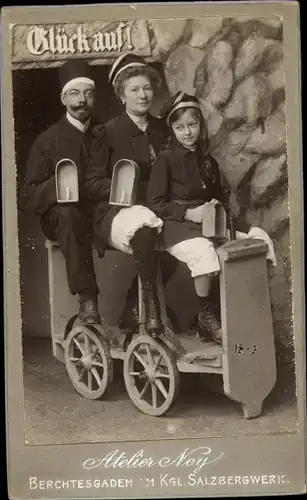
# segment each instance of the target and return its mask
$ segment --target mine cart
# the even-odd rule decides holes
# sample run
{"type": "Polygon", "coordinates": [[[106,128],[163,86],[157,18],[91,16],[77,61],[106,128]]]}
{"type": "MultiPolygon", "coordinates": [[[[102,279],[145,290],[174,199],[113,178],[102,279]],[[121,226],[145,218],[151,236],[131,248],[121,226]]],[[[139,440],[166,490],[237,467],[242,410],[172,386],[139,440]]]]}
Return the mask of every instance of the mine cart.
{"type": "MultiPolygon", "coordinates": [[[[67,373],[75,390],[83,397],[91,399],[102,399],[106,391],[112,388],[113,372],[113,360],[122,360],[125,386],[131,400],[138,409],[148,415],[160,416],[166,413],[174,404],[180,388],[180,378],[185,373],[216,374],[222,378],[224,394],[241,405],[245,419],[261,416],[263,402],[270,393],[276,382],[276,365],[273,326],[268,280],[267,259],[268,246],[264,241],[253,239],[228,241],[217,248],[221,269],[219,278],[221,318],[223,336],[221,345],[214,342],[205,342],[196,336],[175,332],[167,316],[160,270],[158,277],[158,291],[164,327],[164,333],[158,338],[153,338],[146,334],[141,280],[138,287],[139,315],[139,327],[129,339],[124,332],[115,334],[102,317],[100,324],[85,326],[78,319],[76,298],[70,294],[67,283],[64,258],[57,243],[47,241],[48,256],[52,343],[54,356],[66,366],[67,373]]],[[[113,185],[110,195],[110,203],[116,203],[116,197],[120,198],[119,203],[127,206],[135,193],[135,182],[127,182],[125,171],[137,181],[138,175],[137,164],[122,162],[123,170],[114,169],[113,180],[121,179],[126,187],[125,191],[113,185]]],[[[72,179],[72,166],[66,161],[62,166],[67,170],[70,186],[74,186],[72,179]]],[[[74,197],[72,189],[62,190],[63,195],[70,193],[70,199],[74,197]]],[[[99,258],[94,250],[94,261],[96,265],[99,258]]]]}

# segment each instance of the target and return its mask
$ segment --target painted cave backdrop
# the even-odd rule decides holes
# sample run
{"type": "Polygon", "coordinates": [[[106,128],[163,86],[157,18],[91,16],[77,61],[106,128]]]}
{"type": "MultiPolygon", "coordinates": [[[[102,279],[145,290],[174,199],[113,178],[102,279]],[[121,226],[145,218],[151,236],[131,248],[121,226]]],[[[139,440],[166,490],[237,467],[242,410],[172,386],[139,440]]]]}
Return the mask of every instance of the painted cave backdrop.
{"type": "MultiPolygon", "coordinates": [[[[203,110],[208,122],[212,153],[218,160],[232,190],[231,201],[233,210],[241,217],[262,227],[270,234],[275,244],[278,262],[278,267],[270,270],[270,286],[275,330],[279,357],[293,365],[293,350],[291,276],[290,256],[286,128],[283,51],[283,33],[281,20],[274,18],[253,19],[244,17],[223,19],[216,18],[146,21],[149,35],[141,47],[165,80],[163,88],[155,103],[160,104],[166,96],[179,90],[194,93],[200,98],[203,110]]],[[[58,70],[45,62],[44,68],[33,60],[30,65],[13,64],[13,74],[16,162],[19,186],[23,183],[24,170],[29,149],[36,136],[57,120],[63,112],[59,97],[58,70]]],[[[23,327],[23,336],[50,336],[47,254],[36,218],[19,212],[19,234],[23,327]]],[[[129,256],[108,256],[103,265],[106,284],[105,304],[102,312],[110,323],[115,324],[121,311],[131,272],[129,256]]],[[[177,313],[183,327],[187,325],[195,312],[192,284],[185,269],[181,267],[167,289],[167,301],[177,313]]],[[[122,110],[107,81],[108,66],[114,60],[109,58],[94,66],[97,89],[97,113],[104,122],[122,110]]]]}

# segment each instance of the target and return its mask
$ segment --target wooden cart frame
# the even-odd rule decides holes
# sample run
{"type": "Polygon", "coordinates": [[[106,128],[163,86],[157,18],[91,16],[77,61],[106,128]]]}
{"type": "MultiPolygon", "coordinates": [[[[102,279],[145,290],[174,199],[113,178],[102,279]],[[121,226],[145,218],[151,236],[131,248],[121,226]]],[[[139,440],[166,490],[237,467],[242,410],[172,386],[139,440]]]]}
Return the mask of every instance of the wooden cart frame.
{"type": "MultiPolygon", "coordinates": [[[[217,374],[223,378],[224,394],[241,405],[245,419],[261,416],[263,402],[273,389],[276,381],[276,360],[267,267],[267,244],[261,240],[245,239],[226,243],[217,249],[221,266],[220,285],[221,316],[223,335],[222,346],[185,335],[177,336],[167,318],[161,276],[158,276],[158,290],[165,332],[159,339],[152,339],[146,332],[144,326],[144,312],[141,283],[139,279],[139,329],[128,343],[124,335],[115,336],[102,317],[100,325],[85,326],[78,322],[76,298],[71,295],[68,289],[64,258],[57,243],[47,241],[48,256],[52,343],[53,353],[57,360],[65,363],[68,375],[75,389],[84,397],[99,400],[112,385],[113,375],[113,359],[123,360],[125,385],[130,398],[140,411],[153,416],[163,415],[175,404],[180,385],[180,374],[187,373],[217,374]]],[[[94,253],[95,262],[99,257],[94,253]]]]}

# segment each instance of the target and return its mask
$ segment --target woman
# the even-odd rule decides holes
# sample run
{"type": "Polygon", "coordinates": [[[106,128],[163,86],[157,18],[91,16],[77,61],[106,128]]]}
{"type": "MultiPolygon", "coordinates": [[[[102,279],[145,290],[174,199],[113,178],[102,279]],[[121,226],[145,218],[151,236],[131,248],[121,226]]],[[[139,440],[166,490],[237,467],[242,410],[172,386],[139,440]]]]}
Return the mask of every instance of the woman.
{"type": "MultiPolygon", "coordinates": [[[[117,58],[110,71],[109,78],[115,93],[125,106],[124,112],[108,122],[97,133],[97,142],[92,161],[86,176],[87,191],[92,200],[97,201],[94,232],[99,245],[100,253],[105,248],[106,242],[111,246],[126,253],[133,254],[134,259],[144,292],[144,300],[147,332],[152,335],[160,335],[163,330],[156,290],[157,264],[157,239],[163,223],[146,205],[146,196],[147,184],[152,165],[166,138],[166,128],[162,121],[151,115],[149,111],[151,107],[155,91],[160,84],[159,74],[140,57],[128,53],[117,58]],[[140,169],[136,203],[133,207],[123,208],[108,205],[110,181],[113,167],[117,161],[124,158],[135,161],[140,169]],[[102,163],[101,156],[102,149],[105,157],[102,163]],[[108,172],[102,165],[108,165],[108,172]]],[[[126,298],[126,305],[120,326],[129,326],[133,329],[135,325],[129,325],[131,313],[137,306],[137,279],[135,279],[126,298]]],[[[177,267],[177,261],[166,254],[162,256],[162,273],[165,285],[177,267]]]]}

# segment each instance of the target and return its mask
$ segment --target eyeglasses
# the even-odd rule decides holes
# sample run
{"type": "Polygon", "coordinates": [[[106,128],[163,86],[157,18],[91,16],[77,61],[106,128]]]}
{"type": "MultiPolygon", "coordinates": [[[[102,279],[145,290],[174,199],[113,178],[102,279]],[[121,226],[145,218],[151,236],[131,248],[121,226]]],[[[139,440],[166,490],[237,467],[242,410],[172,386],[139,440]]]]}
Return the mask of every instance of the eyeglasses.
{"type": "Polygon", "coordinates": [[[82,91],[84,92],[74,89],[72,89],[67,92],[67,95],[74,97],[78,97],[81,95],[82,95],[87,98],[92,98],[94,95],[94,91],[92,90],[88,90],[82,91]]]}

